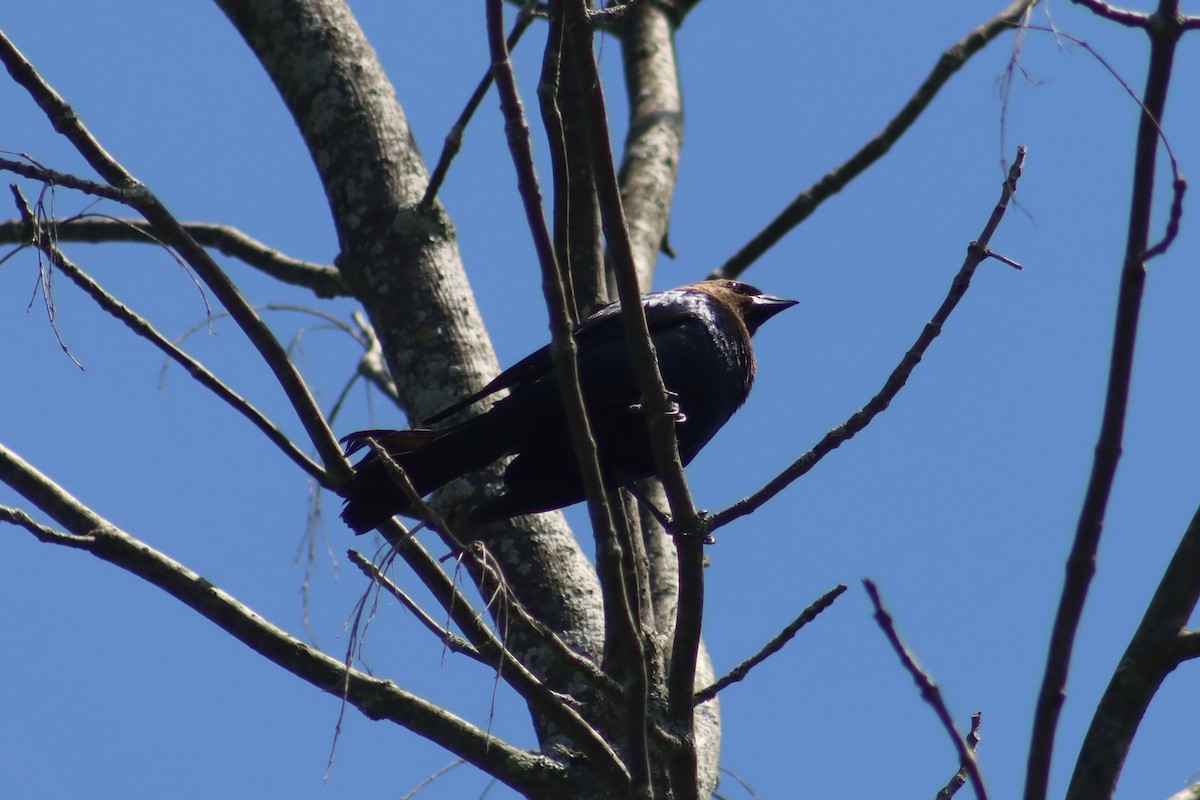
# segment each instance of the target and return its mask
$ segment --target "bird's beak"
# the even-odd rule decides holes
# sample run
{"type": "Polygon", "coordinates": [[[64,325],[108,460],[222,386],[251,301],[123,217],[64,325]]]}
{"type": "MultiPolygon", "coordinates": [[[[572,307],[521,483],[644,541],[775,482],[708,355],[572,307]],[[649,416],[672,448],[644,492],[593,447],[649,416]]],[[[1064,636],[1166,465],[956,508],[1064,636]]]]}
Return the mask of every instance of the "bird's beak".
{"type": "Polygon", "coordinates": [[[745,315],[745,320],[752,335],[759,326],[777,314],[799,303],[800,301],[768,295],[755,295],[745,315]]]}

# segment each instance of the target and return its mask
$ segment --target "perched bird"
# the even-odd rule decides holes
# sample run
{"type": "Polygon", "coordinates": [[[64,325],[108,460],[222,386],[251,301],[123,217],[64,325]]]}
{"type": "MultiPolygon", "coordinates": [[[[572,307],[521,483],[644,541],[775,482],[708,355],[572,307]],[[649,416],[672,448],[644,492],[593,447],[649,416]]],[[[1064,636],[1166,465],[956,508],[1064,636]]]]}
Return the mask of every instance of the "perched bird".
{"type": "MultiPolygon", "coordinates": [[[[512,391],[483,413],[443,429],[367,430],[344,436],[348,456],[367,446],[367,438],[374,438],[402,468],[422,496],[461,476],[482,469],[503,456],[514,455],[504,474],[505,492],[473,509],[468,520],[478,525],[522,514],[552,510],[584,500],[584,490],[548,345],[515,364],[478,391],[424,421],[432,425],[505,388],[512,391]]],[[[681,459],[686,465],[746,400],[757,370],[750,338],[762,323],[798,302],[770,296],[747,284],[731,280],[708,280],[643,296],[642,302],[664,382],[679,410],[675,427],[681,459]]],[[[596,311],[575,329],[582,393],[597,446],[604,482],[612,488],[653,475],[655,467],[640,403],[641,393],[631,364],[619,302],[596,311]]],[[[345,488],[342,518],[357,534],[372,529],[393,515],[411,513],[411,504],[373,451],[355,466],[355,477],[345,488]]]]}

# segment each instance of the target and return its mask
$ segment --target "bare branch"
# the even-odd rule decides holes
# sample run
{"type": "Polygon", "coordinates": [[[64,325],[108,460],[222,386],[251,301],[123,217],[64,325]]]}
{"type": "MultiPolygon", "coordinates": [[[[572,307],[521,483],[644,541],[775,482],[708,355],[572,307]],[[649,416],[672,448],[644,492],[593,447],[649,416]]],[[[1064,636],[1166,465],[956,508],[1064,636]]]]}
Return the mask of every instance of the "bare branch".
{"type": "Polygon", "coordinates": [[[542,285],[552,333],[551,355],[567,415],[572,442],[576,453],[597,546],[598,570],[603,588],[606,640],[610,646],[619,638],[634,651],[638,634],[626,606],[618,552],[613,549],[618,539],[615,516],[608,502],[600,467],[597,446],[583,400],[576,346],[572,331],[572,299],[568,296],[565,279],[542,210],[542,195],[535,171],[529,130],[504,41],[501,0],[489,0],[487,6],[489,39],[497,88],[508,134],[508,140],[527,223],[534,243],[542,273],[542,285]]]}
{"type": "Polygon", "coordinates": [[[1200,781],[1189,786],[1177,793],[1172,795],[1168,800],[1200,800],[1200,781]]]}
{"type": "Polygon", "coordinates": [[[950,713],[935,682],[919,665],[900,639],[892,618],[883,605],[876,584],[869,579],[862,581],[875,609],[875,619],[899,658],[921,692],[922,699],[930,705],[954,744],[961,762],[966,769],[978,800],[987,800],[988,797],[979,768],[972,751],[957,731],[950,713]]]}
{"type": "Polygon", "coordinates": [[[54,244],[55,238],[41,228],[19,189],[14,186],[13,191],[20,212],[24,218],[28,239],[49,257],[52,263],[56,267],[89,296],[104,310],[122,322],[137,335],[145,339],[182,367],[199,383],[251,422],[276,446],[311,477],[326,488],[334,488],[330,476],[301,450],[265,415],[209,371],[206,367],[183,351],[159,332],[145,319],[134,312],[110,294],[75,264],[54,244]]]}
{"type": "Polygon", "coordinates": [[[1121,771],[1144,714],[1167,675],[1185,660],[1200,656],[1200,635],[1184,630],[1200,599],[1200,511],[1198,507],[1160,581],[1143,617],[1098,704],[1080,750],[1066,796],[1067,800],[1093,800],[1110,797],[1114,794],[1121,771]]]}
{"type": "Polygon", "coordinates": [[[352,548],[347,550],[348,559],[369,579],[384,589],[406,608],[452,652],[462,653],[481,663],[491,666],[469,642],[442,627],[396,584],[374,563],[360,552],[352,548]]]}
{"type": "Polygon", "coordinates": [[[625,219],[608,129],[606,108],[584,2],[568,2],[568,37],[578,65],[588,112],[597,194],[620,299],[625,330],[655,462],[655,473],[661,479],[671,508],[678,557],[680,584],[674,643],[668,678],[668,713],[672,730],[683,743],[673,756],[670,767],[672,787],[677,800],[689,800],[698,794],[693,698],[703,610],[703,544],[707,535],[705,525],[695,508],[681,464],[670,402],[652,347],[641,297],[639,276],[625,219]]]}
{"type": "Polygon", "coordinates": [[[64,532],[38,523],[22,510],[0,505],[0,521],[8,522],[24,528],[35,536],[41,542],[49,544],[55,544],[87,550],[91,546],[94,540],[91,536],[80,536],[64,532]]]}
{"type": "Polygon", "coordinates": [[[567,705],[567,698],[553,691],[528,670],[487,625],[424,547],[394,519],[390,519],[377,529],[413,570],[469,641],[512,687],[528,702],[536,707],[565,731],[576,746],[594,758],[597,766],[615,785],[622,786],[628,783],[629,775],[620,758],[597,731],[573,708],[567,705]]]}
{"type": "MultiPolygon", "coordinates": [[[[1183,200],[1189,184],[1181,173],[1171,144],[1156,115],[1148,108],[1136,92],[1111,63],[1086,41],[1051,27],[1026,26],[1028,30],[1037,30],[1052,33],[1057,39],[1065,39],[1082,48],[1106,70],[1143,112],[1143,121],[1152,124],[1168,158],[1173,178],[1172,187],[1172,200],[1166,228],[1161,240],[1148,248],[1139,258],[1143,261],[1148,261],[1166,252],[1174,241],[1178,233],[1183,211],[1183,200]]],[[[1157,38],[1181,36],[1184,30],[1181,20],[1172,11],[1164,14],[1153,15],[1153,32],[1157,38]]]]}
{"type": "Polygon", "coordinates": [[[1174,19],[1175,25],[1159,24],[1152,26],[1150,58],[1137,137],[1129,228],[1121,275],[1105,405],[1091,473],[1066,568],[1066,576],[1051,635],[1045,670],[1037,704],[1030,743],[1024,800],[1042,800],[1046,798],[1057,725],[1064,699],[1074,642],[1092,578],[1104,520],[1122,446],[1137,333],[1146,278],[1145,258],[1148,251],[1158,145],[1176,46],[1181,36],[1177,0],[1162,0],[1154,16],[1158,22],[1174,19]]]}
{"type": "Polygon", "coordinates": [[[371,719],[387,719],[422,735],[526,794],[550,797],[568,797],[563,766],[548,758],[513,747],[452,714],[397,687],[394,683],[346,667],[339,661],[311,647],[266,620],[208,580],[109,523],[4,446],[0,444],[0,479],[27,497],[79,539],[69,542],[167,592],[261,655],[323,691],[344,698],[371,719]]]}
{"type": "MultiPolygon", "coordinates": [[[[446,136],[442,152],[430,178],[420,205],[426,208],[431,206],[438,193],[453,160],[461,148],[465,129],[484,98],[493,81],[493,72],[490,68],[481,80],[469,99],[463,111],[455,122],[446,136]]],[[[534,15],[531,7],[525,6],[519,13],[506,42],[506,50],[511,51],[520,40],[522,36],[534,19],[534,15]]]]}
{"type": "Polygon", "coordinates": [[[1071,0],[1076,4],[1086,8],[1108,20],[1128,27],[1147,28],[1150,23],[1150,15],[1121,9],[1098,0],[1071,0]]]}
{"type": "Polygon", "coordinates": [[[639,6],[621,29],[622,55],[630,117],[619,172],[622,205],[625,215],[634,259],[643,289],[650,290],[658,253],[664,250],[683,145],[684,127],[684,104],[670,12],[663,3],[649,2],[639,6]]]}
{"type": "MultiPolygon", "coordinates": [[[[947,784],[935,796],[935,800],[950,800],[966,782],[969,774],[968,764],[963,764],[947,784]]],[[[971,716],[971,727],[965,739],[966,747],[974,754],[979,741],[979,732],[983,713],[977,712],[971,716]]]]}
{"type": "MultiPolygon", "coordinates": [[[[326,298],[351,295],[336,267],[292,258],[230,226],[207,223],[181,222],[181,226],[202,246],[215,249],[225,255],[239,260],[282,282],[311,289],[316,296],[326,298]]],[[[159,242],[155,229],[143,220],[89,215],[50,220],[46,224],[55,226],[57,239],[61,242],[101,243],[106,242],[159,242]]],[[[0,243],[20,241],[22,224],[19,220],[0,221],[0,243]]]]}
{"type": "MultiPolygon", "coordinates": [[[[759,508],[790,484],[813,468],[824,456],[861,431],[880,413],[886,409],[904,385],[968,289],[976,267],[993,254],[988,247],[991,238],[1004,214],[1022,171],[1026,150],[1022,145],[1019,149],[1002,188],[1001,196],[979,238],[970,244],[963,264],[953,280],[948,295],[901,361],[889,376],[883,387],[868,403],[845,422],[827,433],[815,446],[757,492],[710,516],[708,521],[710,530],[714,530],[759,508]]],[[[1020,268],[1012,259],[1002,259],[1005,263],[1020,268]]]]}
{"type": "Polygon", "coordinates": [[[91,195],[117,201],[124,204],[130,202],[131,194],[127,189],[102,184],[73,175],[56,171],[42,166],[29,159],[29,163],[0,158],[0,169],[53,186],[58,186],[79,191],[91,195]]]}
{"type": "MultiPolygon", "coordinates": [[[[645,733],[648,722],[644,698],[648,696],[644,655],[636,613],[632,608],[621,570],[619,551],[614,549],[619,540],[617,519],[604,486],[596,444],[584,404],[575,342],[572,332],[573,300],[566,289],[567,279],[558,260],[551,235],[543,214],[541,193],[535,171],[529,131],[503,36],[501,0],[490,0],[487,4],[488,37],[497,87],[521,197],[542,272],[542,284],[552,332],[551,355],[566,410],[572,441],[578,462],[596,540],[605,610],[606,639],[610,644],[620,640],[633,681],[629,696],[642,706],[641,718],[631,730],[635,751],[626,776],[637,792],[650,791],[650,765],[645,733]]],[[[585,73],[582,81],[592,78],[585,73]]]]}
{"type": "Polygon", "coordinates": [[[150,190],[142,184],[101,146],[66,102],[37,72],[4,34],[0,31],[0,57],[15,81],[25,89],[55,126],[99,174],[111,185],[128,194],[124,202],[141,213],[167,244],[173,247],[201,277],[233,317],[275,375],[321,457],[335,484],[343,483],[350,476],[350,468],[311,393],[281,345],[217,264],[180,224],[150,190]]]}
{"type": "Polygon", "coordinates": [[[843,584],[839,584],[819,598],[802,611],[800,615],[775,636],[757,653],[739,664],[727,674],[706,688],[695,693],[694,701],[697,705],[711,700],[727,687],[744,679],[751,669],[781,649],[805,626],[831,605],[848,588],[843,584]]]}
{"type": "Polygon", "coordinates": [[[937,64],[914,94],[896,116],[881,131],[850,158],[803,192],[761,232],[713,273],[710,277],[736,277],[746,270],[752,263],[812,213],[822,202],[843,189],[846,185],[887,152],[919,117],[945,84],[971,57],[1003,32],[1011,29],[1037,0],[1015,0],[1006,8],[970,33],[943,53],[937,64]]]}

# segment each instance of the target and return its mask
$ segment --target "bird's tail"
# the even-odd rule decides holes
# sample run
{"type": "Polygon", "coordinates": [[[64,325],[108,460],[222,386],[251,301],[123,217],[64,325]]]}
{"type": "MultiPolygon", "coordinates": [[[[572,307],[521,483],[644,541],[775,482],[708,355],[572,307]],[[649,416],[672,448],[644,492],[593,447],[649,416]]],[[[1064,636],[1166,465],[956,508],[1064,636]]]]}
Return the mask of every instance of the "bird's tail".
{"type": "MultiPolygon", "coordinates": [[[[486,445],[485,437],[471,436],[472,420],[447,430],[368,430],[351,433],[342,439],[348,456],[369,447],[369,440],[375,440],[403,470],[420,496],[428,494],[454,479],[485,466],[504,454],[486,445]]],[[[343,489],[345,504],[340,518],[359,535],[376,527],[391,516],[408,512],[412,505],[404,491],[394,480],[386,464],[372,450],[355,467],[355,476],[343,489]]]]}

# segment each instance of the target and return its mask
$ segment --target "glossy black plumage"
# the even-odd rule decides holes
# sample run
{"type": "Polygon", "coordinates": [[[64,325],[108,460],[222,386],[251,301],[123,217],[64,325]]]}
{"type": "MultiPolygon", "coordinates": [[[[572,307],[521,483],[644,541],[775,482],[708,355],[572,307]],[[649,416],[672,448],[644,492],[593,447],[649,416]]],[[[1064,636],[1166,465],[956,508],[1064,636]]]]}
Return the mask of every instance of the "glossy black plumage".
{"type": "MultiPolygon", "coordinates": [[[[486,523],[521,514],[550,510],[583,500],[584,493],[548,345],[509,368],[478,392],[455,403],[425,422],[432,425],[505,388],[512,391],[486,412],[442,430],[360,431],[344,437],[348,455],[365,447],[367,437],[374,437],[402,466],[419,493],[425,495],[457,477],[481,469],[505,455],[516,455],[505,470],[505,493],[475,508],[469,517],[473,523],[486,523]]],[[[747,399],[756,370],[750,337],[764,321],[797,302],[766,295],[739,281],[716,280],[642,296],[647,320],[665,383],[681,413],[676,428],[681,458],[686,465],[747,399]]],[[[619,304],[611,304],[589,317],[575,331],[582,388],[607,485],[614,486],[650,476],[655,471],[644,419],[639,412],[640,392],[630,361],[619,304]]],[[[356,476],[346,489],[342,519],[359,534],[393,516],[411,510],[402,490],[392,482],[383,464],[371,452],[356,467],[356,476]]]]}

